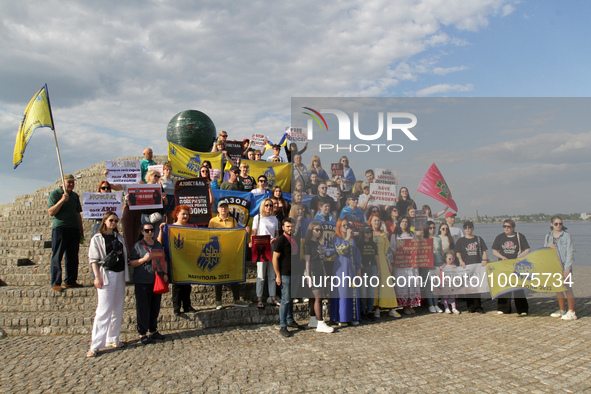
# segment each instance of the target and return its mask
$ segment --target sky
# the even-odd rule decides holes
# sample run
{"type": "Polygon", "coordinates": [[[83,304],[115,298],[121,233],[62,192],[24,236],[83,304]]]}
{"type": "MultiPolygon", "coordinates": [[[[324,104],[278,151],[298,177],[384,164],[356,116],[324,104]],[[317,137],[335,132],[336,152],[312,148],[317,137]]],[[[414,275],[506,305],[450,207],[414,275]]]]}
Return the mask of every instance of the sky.
{"type": "MultiPolygon", "coordinates": [[[[12,157],[15,136],[25,108],[32,96],[47,82],[65,173],[74,172],[102,161],[139,155],[145,146],[151,146],[157,156],[167,154],[166,127],[173,115],[192,108],[207,113],[219,130],[227,130],[231,139],[244,139],[256,132],[277,138],[290,123],[292,97],[471,98],[587,97],[590,85],[590,56],[585,37],[591,36],[587,20],[591,3],[581,2],[488,0],[482,1],[378,1],[292,2],[98,1],[80,2],[36,1],[18,2],[0,0],[0,141],[3,191],[0,204],[50,184],[60,177],[51,129],[37,129],[28,146],[22,164],[13,170],[12,157]]],[[[450,187],[461,216],[492,215],[591,211],[586,198],[591,190],[585,176],[590,170],[591,123],[585,121],[584,98],[573,106],[581,109],[579,124],[562,123],[560,110],[550,111],[496,128],[482,127],[491,118],[470,112],[473,130],[427,128],[418,123],[418,150],[401,152],[393,162],[401,183],[413,192],[430,164],[435,161],[450,187]]],[[[443,206],[423,196],[417,202],[430,203],[436,211],[443,206]]]]}

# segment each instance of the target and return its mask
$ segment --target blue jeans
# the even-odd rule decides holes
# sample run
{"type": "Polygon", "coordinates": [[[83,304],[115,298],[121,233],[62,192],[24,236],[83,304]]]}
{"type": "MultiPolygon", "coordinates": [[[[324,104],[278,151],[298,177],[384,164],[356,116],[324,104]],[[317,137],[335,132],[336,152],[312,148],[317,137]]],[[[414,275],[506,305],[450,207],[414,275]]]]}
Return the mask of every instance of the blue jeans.
{"type": "Polygon", "coordinates": [[[66,285],[72,285],[77,282],[79,261],[78,258],[80,235],[80,230],[76,228],[69,228],[57,227],[52,229],[52,245],[51,274],[51,286],[58,286],[62,284],[62,274],[61,261],[65,253],[65,276],[64,281],[66,285]]]}
{"type": "Polygon", "coordinates": [[[294,321],[293,314],[293,302],[291,296],[291,275],[281,275],[282,288],[281,291],[281,304],[279,308],[280,322],[280,327],[287,327],[287,324],[294,321]]]}
{"type": "Polygon", "coordinates": [[[364,267],[362,271],[362,278],[366,273],[367,277],[367,287],[362,285],[359,289],[359,296],[360,308],[362,315],[370,312],[373,310],[375,298],[375,293],[376,289],[370,285],[370,278],[373,276],[377,277],[378,271],[377,264],[369,267],[364,267]]]}

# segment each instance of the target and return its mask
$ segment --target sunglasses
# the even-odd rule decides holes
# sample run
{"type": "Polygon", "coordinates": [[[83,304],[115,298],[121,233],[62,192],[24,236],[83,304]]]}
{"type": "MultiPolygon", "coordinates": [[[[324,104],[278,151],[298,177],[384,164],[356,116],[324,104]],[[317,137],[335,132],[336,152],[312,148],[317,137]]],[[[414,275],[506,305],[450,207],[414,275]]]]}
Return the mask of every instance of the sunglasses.
{"type": "Polygon", "coordinates": [[[564,224],[562,222],[558,222],[553,224],[555,226],[561,226],[564,224]]]}
{"type": "Polygon", "coordinates": [[[271,207],[274,205],[272,204],[266,204],[263,206],[267,207],[271,207]]]}
{"type": "Polygon", "coordinates": [[[154,229],[152,228],[148,229],[144,229],[142,230],[146,233],[150,233],[154,232],[154,229]]]}
{"type": "Polygon", "coordinates": [[[118,219],[108,219],[107,222],[116,223],[120,222],[119,221],[118,219]]]}
{"type": "Polygon", "coordinates": [[[160,175],[156,174],[154,174],[153,177],[156,178],[160,178],[160,175]]]}
{"type": "Polygon", "coordinates": [[[259,183],[265,183],[268,181],[264,180],[260,179],[262,180],[258,180],[259,183]]]}
{"type": "Polygon", "coordinates": [[[314,228],[313,231],[316,232],[321,232],[321,228],[314,228]]]}
{"type": "Polygon", "coordinates": [[[508,225],[503,225],[503,228],[511,228],[514,226],[508,225]]]}
{"type": "Polygon", "coordinates": [[[106,187],[104,186],[99,189],[104,190],[111,190],[111,188],[110,187],[106,187]]]}

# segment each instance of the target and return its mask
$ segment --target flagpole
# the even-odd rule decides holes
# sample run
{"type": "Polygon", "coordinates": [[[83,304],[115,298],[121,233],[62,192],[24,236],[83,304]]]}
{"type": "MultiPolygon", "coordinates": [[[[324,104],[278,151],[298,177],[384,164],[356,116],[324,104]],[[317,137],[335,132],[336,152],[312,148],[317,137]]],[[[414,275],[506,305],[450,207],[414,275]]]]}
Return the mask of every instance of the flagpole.
{"type": "Polygon", "coordinates": [[[60,178],[62,183],[62,187],[64,191],[65,194],[66,192],[66,188],[65,183],[62,163],[58,144],[57,137],[55,129],[55,124],[53,118],[50,101],[47,84],[45,84],[45,87],[50,116],[53,127],[52,129],[53,131],[56,148],[56,151],[60,173],[60,178]]]}

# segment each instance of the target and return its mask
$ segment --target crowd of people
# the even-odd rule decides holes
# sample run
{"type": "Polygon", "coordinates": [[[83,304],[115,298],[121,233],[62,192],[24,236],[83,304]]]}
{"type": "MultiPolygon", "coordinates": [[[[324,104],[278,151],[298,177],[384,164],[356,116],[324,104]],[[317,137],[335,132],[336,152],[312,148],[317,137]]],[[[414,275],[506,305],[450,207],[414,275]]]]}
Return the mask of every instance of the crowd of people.
{"type": "MultiPolygon", "coordinates": [[[[257,253],[256,301],[256,306],[263,309],[267,303],[279,307],[281,334],[287,337],[292,335],[288,328],[304,328],[293,320],[292,284],[307,289],[305,300],[309,304],[310,321],[308,326],[327,333],[334,330],[323,319],[323,300],[329,298],[330,320],[335,323],[356,325],[365,320],[375,320],[385,313],[395,318],[416,313],[415,309],[426,302],[430,313],[460,314],[456,300],[448,296],[438,299],[427,286],[418,286],[409,280],[404,286],[382,286],[389,276],[429,278],[428,268],[395,268],[394,254],[400,239],[433,238],[433,266],[445,269],[488,263],[488,249],[482,238],[474,234],[474,224],[466,221],[461,228],[455,225],[456,214],[445,209],[434,214],[428,205],[421,205],[420,215],[427,218],[419,224],[416,204],[406,187],[400,187],[394,203],[386,206],[377,203],[370,193],[370,184],[378,182],[373,169],[364,169],[364,178],[359,180],[346,155],[339,159],[341,172],[337,176],[324,169],[319,156],[313,156],[306,166],[302,154],[308,145],[299,151],[295,142],[285,147],[285,158],[281,154],[281,147],[274,144],[268,162],[292,162],[292,190],[283,190],[278,186],[267,188],[268,180],[264,174],[254,178],[249,175],[249,160],[262,160],[265,150],[252,149],[249,140],[243,141],[243,158],[235,163],[224,150],[228,133],[222,130],[211,151],[221,151],[229,162],[229,176],[223,183],[211,177],[211,163],[205,160],[198,171],[207,181],[211,201],[211,189],[232,190],[266,195],[250,227],[244,228],[251,236],[269,235],[273,252],[272,261],[257,253]],[[381,283],[371,288],[340,285],[331,293],[312,282],[314,278],[328,275],[377,277],[381,283]],[[334,235],[327,245],[324,222],[334,223],[334,235]],[[444,215],[438,227],[435,219],[444,215]],[[305,232],[303,228],[304,219],[308,219],[305,232]]],[[[123,235],[119,234],[117,214],[109,212],[95,223],[89,249],[89,259],[98,295],[98,302],[88,357],[93,357],[103,347],[120,347],[119,334],[122,320],[125,283],[130,281],[128,266],[133,268],[136,304],[137,330],[142,344],[165,338],[156,328],[162,296],[152,290],[158,275],[167,282],[169,272],[152,263],[156,251],[166,249],[165,237],[169,225],[188,225],[190,216],[190,207],[175,206],[174,187],[170,164],[163,165],[163,174],[147,168],[154,164],[152,148],[145,148],[141,165],[142,183],[162,185],[163,209],[131,210],[125,203],[122,214],[123,235]]],[[[51,286],[56,291],[62,291],[61,259],[65,253],[65,287],[78,287],[78,248],[83,235],[80,199],[74,191],[75,181],[73,175],[65,175],[64,185],[50,194],[48,212],[53,217],[52,236],[51,286]]],[[[503,222],[503,231],[492,244],[492,254],[500,260],[520,258],[529,253],[530,247],[524,235],[515,231],[515,223],[509,218],[503,222]]],[[[552,230],[546,237],[544,245],[559,250],[564,277],[572,274],[573,246],[559,216],[552,217],[552,230]]],[[[173,309],[175,314],[193,312],[190,285],[172,284],[173,309]]],[[[519,315],[528,315],[528,303],[521,289],[498,298],[497,314],[511,314],[511,293],[515,299],[515,309],[519,315]]],[[[217,201],[217,213],[208,224],[215,228],[239,228],[238,222],[229,214],[228,201],[217,201]]],[[[572,288],[558,294],[559,310],[551,315],[567,320],[576,320],[572,288]]],[[[466,297],[467,312],[484,313],[479,294],[466,297]]],[[[98,186],[99,193],[125,190],[125,185],[111,184],[104,180],[98,186]]],[[[231,287],[236,308],[250,305],[240,299],[239,286],[234,283],[231,287]]],[[[222,285],[215,288],[216,309],[222,309],[222,285]]]]}

